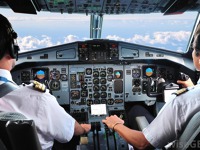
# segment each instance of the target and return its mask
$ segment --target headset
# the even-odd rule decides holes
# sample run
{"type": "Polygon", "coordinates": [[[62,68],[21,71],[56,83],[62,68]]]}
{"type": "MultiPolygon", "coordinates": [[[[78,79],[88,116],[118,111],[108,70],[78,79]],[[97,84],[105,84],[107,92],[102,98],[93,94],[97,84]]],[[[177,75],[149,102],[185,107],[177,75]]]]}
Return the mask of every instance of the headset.
{"type": "Polygon", "coordinates": [[[17,34],[13,29],[11,32],[12,41],[11,39],[10,44],[8,44],[8,50],[11,57],[16,59],[17,61],[18,57],[18,52],[20,49],[18,45],[17,44],[17,40],[16,42],[17,38],[17,34]]]}
{"type": "Polygon", "coordinates": [[[6,18],[1,15],[0,16],[0,20],[1,24],[0,26],[1,30],[6,30],[1,32],[3,35],[1,36],[2,40],[0,42],[0,60],[5,54],[7,50],[9,54],[13,59],[14,59],[18,60],[18,53],[20,49],[18,45],[17,44],[17,33],[13,30],[11,25],[7,19],[8,18],[6,18]],[[6,37],[3,37],[4,36],[6,37]]]}

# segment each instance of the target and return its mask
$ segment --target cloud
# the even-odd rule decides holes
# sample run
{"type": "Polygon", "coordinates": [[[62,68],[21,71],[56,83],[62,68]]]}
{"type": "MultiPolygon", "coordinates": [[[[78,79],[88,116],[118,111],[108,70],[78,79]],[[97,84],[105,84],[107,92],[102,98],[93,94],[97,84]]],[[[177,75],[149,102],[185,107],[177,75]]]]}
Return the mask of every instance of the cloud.
{"type": "Polygon", "coordinates": [[[171,46],[172,47],[179,47],[175,50],[179,51],[183,51],[184,50],[183,46],[181,47],[180,45],[186,45],[190,36],[191,32],[184,31],[180,31],[178,32],[155,32],[151,35],[142,35],[136,34],[131,37],[126,39],[122,37],[120,37],[116,35],[109,35],[106,37],[107,39],[116,40],[138,44],[151,46],[155,46],[159,48],[167,48],[171,46]]]}
{"type": "Polygon", "coordinates": [[[70,42],[78,41],[79,39],[79,37],[73,35],[69,35],[63,38],[63,41],[52,41],[54,40],[50,37],[46,35],[42,35],[41,37],[35,37],[31,36],[19,37],[17,41],[18,41],[18,44],[20,48],[21,52],[26,51],[48,47],[55,46],[55,45],[59,45],[67,43],[72,43],[70,42]]]}
{"type": "Polygon", "coordinates": [[[33,37],[31,36],[19,37],[18,39],[18,43],[20,47],[20,48],[22,51],[26,50],[37,49],[43,47],[50,47],[54,45],[51,40],[51,38],[45,35],[42,35],[40,40],[40,38],[33,37]]]}
{"type": "MultiPolygon", "coordinates": [[[[109,35],[105,38],[107,39],[128,42],[138,44],[152,46],[154,46],[162,48],[175,47],[179,47],[175,50],[180,51],[184,50],[183,49],[183,45],[186,45],[191,33],[192,32],[180,31],[178,32],[154,32],[153,34],[149,35],[143,35],[135,34],[131,37],[127,38],[125,38],[115,35],[109,35]]],[[[18,38],[18,43],[20,47],[21,51],[25,51],[30,50],[42,48],[49,47],[56,45],[59,45],[67,43],[76,42],[74,41],[88,40],[88,38],[81,38],[75,35],[70,34],[62,39],[58,41],[57,41],[46,35],[43,35],[40,37],[27,36],[18,38]]]]}
{"type": "Polygon", "coordinates": [[[79,39],[79,37],[74,35],[69,35],[64,38],[64,43],[68,43],[78,41],[79,39]]]}
{"type": "Polygon", "coordinates": [[[113,40],[119,40],[127,42],[136,43],[138,44],[147,43],[154,45],[155,44],[169,44],[173,41],[179,41],[179,42],[183,41],[187,42],[188,39],[191,33],[191,32],[180,31],[178,32],[154,32],[152,36],[150,35],[143,35],[135,34],[133,37],[125,39],[125,38],[120,37],[116,35],[109,35],[105,38],[113,40]]]}

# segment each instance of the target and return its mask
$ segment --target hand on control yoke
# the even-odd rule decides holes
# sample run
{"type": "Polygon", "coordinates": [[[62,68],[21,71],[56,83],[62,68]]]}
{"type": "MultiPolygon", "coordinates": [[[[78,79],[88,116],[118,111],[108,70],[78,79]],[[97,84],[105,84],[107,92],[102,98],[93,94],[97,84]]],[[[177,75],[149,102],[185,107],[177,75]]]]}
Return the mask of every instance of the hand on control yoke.
{"type": "Polygon", "coordinates": [[[187,75],[181,72],[179,74],[179,80],[178,78],[177,83],[183,85],[181,86],[185,88],[189,87],[194,86],[194,85],[190,77],[187,75]]]}

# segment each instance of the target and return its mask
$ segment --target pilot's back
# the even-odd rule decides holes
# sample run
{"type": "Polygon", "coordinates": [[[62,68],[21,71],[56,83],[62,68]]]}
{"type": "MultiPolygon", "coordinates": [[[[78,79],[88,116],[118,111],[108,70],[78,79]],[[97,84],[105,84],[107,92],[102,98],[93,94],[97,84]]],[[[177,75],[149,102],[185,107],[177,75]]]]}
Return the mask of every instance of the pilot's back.
{"type": "Polygon", "coordinates": [[[13,91],[9,93],[0,99],[0,111],[9,112],[18,112],[24,115],[27,119],[31,119],[35,122],[42,149],[47,149],[53,145],[53,140],[55,139],[59,140],[63,142],[67,142],[72,138],[73,134],[73,127],[74,129],[73,122],[75,120],[70,118],[72,117],[68,115],[63,108],[61,108],[57,101],[55,97],[51,95],[48,91],[44,92],[34,88],[32,84],[28,85],[20,86],[20,88],[13,91]],[[71,129],[70,133],[67,129],[71,129]],[[58,126],[59,128],[60,126],[60,132],[59,130],[58,126]]]}

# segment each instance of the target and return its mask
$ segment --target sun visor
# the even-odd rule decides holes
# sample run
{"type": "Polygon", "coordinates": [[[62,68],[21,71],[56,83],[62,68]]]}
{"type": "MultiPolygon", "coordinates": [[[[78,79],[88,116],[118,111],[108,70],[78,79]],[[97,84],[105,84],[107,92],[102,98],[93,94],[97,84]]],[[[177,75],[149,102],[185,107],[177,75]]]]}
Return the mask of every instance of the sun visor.
{"type": "Polygon", "coordinates": [[[24,13],[33,14],[37,14],[36,11],[35,7],[32,1],[30,0],[6,0],[7,3],[14,12],[19,13],[24,13]]]}

